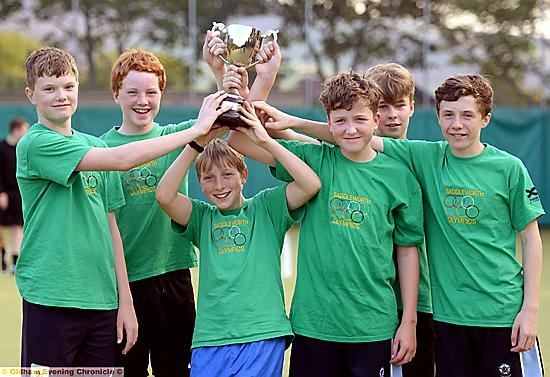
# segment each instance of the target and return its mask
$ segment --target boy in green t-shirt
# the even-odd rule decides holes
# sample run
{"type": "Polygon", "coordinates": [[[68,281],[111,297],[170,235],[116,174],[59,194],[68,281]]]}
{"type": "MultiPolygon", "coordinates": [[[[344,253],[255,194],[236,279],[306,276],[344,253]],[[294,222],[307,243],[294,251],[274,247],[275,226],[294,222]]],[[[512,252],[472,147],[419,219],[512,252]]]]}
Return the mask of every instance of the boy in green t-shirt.
{"type": "MultiPolygon", "coordinates": [[[[397,139],[406,139],[410,119],[414,113],[414,97],[415,85],[411,73],[401,65],[396,63],[386,63],[374,66],[368,69],[365,75],[375,81],[381,87],[382,95],[378,107],[378,112],[380,119],[378,126],[375,130],[375,135],[397,139]]],[[[418,292],[416,335],[417,343],[416,355],[411,362],[403,365],[403,377],[422,377],[434,375],[434,344],[435,340],[433,316],[428,264],[425,243],[419,247],[420,274],[418,292]]],[[[395,289],[399,309],[401,309],[399,286],[398,278],[396,280],[395,289]]]]}
{"type": "MultiPolygon", "coordinates": [[[[140,336],[131,351],[125,356],[119,354],[117,365],[123,366],[128,375],[148,376],[149,359],[153,373],[156,377],[189,375],[190,350],[195,318],[195,303],[189,268],[196,266],[196,254],[191,243],[175,234],[170,227],[170,218],[159,206],[154,197],[156,188],[164,173],[183,149],[179,149],[120,174],[126,203],[115,212],[123,243],[130,285],[140,331],[140,336]]],[[[166,72],[161,62],[153,53],[140,49],[131,49],[120,55],[112,67],[111,80],[113,95],[122,112],[122,125],[114,127],[100,138],[110,146],[116,146],[135,141],[149,139],[187,129],[193,126],[195,119],[160,127],[154,120],[160,109],[160,101],[166,85],[166,72]]],[[[257,82],[273,76],[272,71],[277,71],[278,62],[263,50],[273,45],[262,48],[263,60],[256,68],[262,73],[257,82]]],[[[208,32],[203,46],[206,61],[212,64],[222,61],[207,49],[212,37],[208,32]]],[[[179,189],[182,194],[187,195],[187,176],[179,189]]],[[[223,70],[213,70],[217,76],[224,74],[223,70]]],[[[203,140],[197,140],[198,144],[204,144],[203,140]]],[[[251,91],[256,91],[257,84],[251,91]]]]}
{"type": "Polygon", "coordinates": [[[306,164],[269,137],[249,104],[245,103],[241,110],[242,118],[251,128],[238,129],[257,145],[272,154],[290,173],[294,179],[292,183],[264,190],[248,200],[243,197],[242,189],[249,175],[242,156],[227,145],[226,141],[216,139],[209,143],[202,152],[200,146],[187,146],[164,175],[157,189],[156,196],[161,206],[173,220],[173,229],[200,249],[200,260],[197,316],[192,348],[191,377],[228,376],[281,376],[285,348],[293,334],[285,309],[280,267],[280,255],[286,231],[302,217],[303,211],[295,212],[319,191],[320,180],[306,164]],[[189,198],[177,191],[195,158],[199,183],[210,204],[189,198]]]}
{"type": "MultiPolygon", "coordinates": [[[[371,137],[379,119],[376,115],[381,92],[376,82],[352,72],[335,76],[327,80],[320,98],[326,110],[330,133],[337,145],[278,141],[307,163],[319,176],[323,185],[319,193],[309,202],[300,230],[296,284],[291,311],[292,326],[296,337],[292,347],[290,366],[290,376],[338,376],[390,375],[390,364],[399,365],[410,361],[414,355],[416,346],[415,333],[418,278],[418,255],[417,246],[423,243],[423,220],[420,188],[412,175],[404,165],[381,154],[377,154],[370,146],[371,137]],[[396,275],[393,257],[394,243],[396,247],[398,271],[403,301],[403,318],[398,327],[397,308],[393,285],[396,275]]],[[[288,180],[288,174],[272,156],[249,143],[240,134],[231,134],[230,143],[249,156],[274,167],[277,178],[288,180]]]]}
{"type": "Polygon", "coordinates": [[[537,340],[537,313],[542,261],[542,244],[536,219],[544,214],[538,194],[524,165],[518,158],[480,141],[481,131],[490,121],[493,102],[493,91],[489,81],[480,74],[448,77],[435,91],[437,115],[445,142],[399,141],[390,139],[376,140],[376,146],[390,156],[404,161],[419,180],[425,200],[426,236],[429,259],[436,332],[436,365],[438,376],[542,376],[537,340]],[[521,236],[523,268],[516,259],[516,231],[521,236]]]}
{"type": "MultiPolygon", "coordinates": [[[[436,89],[436,107],[438,119],[445,141],[436,142],[396,140],[389,138],[373,138],[373,147],[407,164],[421,185],[424,199],[425,225],[436,334],[436,373],[445,377],[496,376],[542,377],[542,367],[538,349],[537,330],[538,293],[540,286],[542,259],[542,244],[536,219],[545,214],[536,189],[523,163],[518,158],[481,141],[481,130],[489,125],[493,103],[493,90],[489,81],[479,74],[451,76],[436,89]],[[523,266],[516,259],[516,232],[520,234],[523,266]]],[[[320,123],[294,117],[260,104],[272,119],[271,126],[281,129],[292,127],[316,137],[327,138],[327,126],[320,123]]]]}
{"type": "Polygon", "coordinates": [[[110,148],[97,138],[73,130],[71,120],[78,103],[78,71],[73,57],[61,49],[49,47],[32,52],[26,62],[27,79],[26,96],[36,108],[38,121],[17,144],[17,177],[23,202],[24,232],[20,258],[16,270],[16,281],[23,300],[22,364],[25,368],[35,364],[49,367],[100,366],[111,366],[115,364],[116,344],[126,336],[124,354],[134,345],[137,335],[137,324],[128,283],[121,239],[113,211],[125,204],[118,174],[109,170],[126,170],[154,159],[208,133],[214,121],[224,109],[218,107],[226,95],[220,91],[205,98],[195,125],[189,129],[151,140],[146,140],[110,148]],[[118,181],[118,189],[106,189],[118,181]]]}

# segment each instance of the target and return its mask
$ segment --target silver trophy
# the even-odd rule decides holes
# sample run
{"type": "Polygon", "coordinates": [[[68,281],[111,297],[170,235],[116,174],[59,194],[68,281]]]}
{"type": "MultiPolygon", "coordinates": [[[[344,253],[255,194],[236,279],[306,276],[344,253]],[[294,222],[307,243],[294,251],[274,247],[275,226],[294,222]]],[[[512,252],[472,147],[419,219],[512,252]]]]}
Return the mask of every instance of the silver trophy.
{"type": "MultiPolygon", "coordinates": [[[[213,23],[212,31],[218,31],[222,40],[226,46],[226,50],[224,54],[219,57],[228,65],[249,68],[260,62],[255,59],[256,55],[263,43],[277,40],[278,30],[270,30],[264,33],[259,29],[249,26],[237,24],[226,25],[218,22],[213,23]]],[[[237,88],[228,89],[228,96],[223,103],[231,102],[231,108],[218,117],[217,121],[222,125],[228,126],[232,128],[241,127],[248,127],[248,125],[240,119],[239,109],[245,99],[239,95],[237,88]]]]}

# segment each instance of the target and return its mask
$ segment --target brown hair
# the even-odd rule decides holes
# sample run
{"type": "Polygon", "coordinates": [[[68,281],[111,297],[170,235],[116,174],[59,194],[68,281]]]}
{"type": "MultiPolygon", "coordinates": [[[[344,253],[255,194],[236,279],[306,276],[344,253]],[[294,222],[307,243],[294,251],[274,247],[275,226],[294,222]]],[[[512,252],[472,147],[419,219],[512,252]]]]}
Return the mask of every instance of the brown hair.
{"type": "Polygon", "coordinates": [[[35,51],[30,54],[25,63],[26,69],[26,75],[27,87],[33,90],[37,80],[40,77],[53,76],[58,77],[73,74],[78,82],[78,70],[73,56],[61,49],[54,47],[46,47],[35,51]]]}
{"type": "Polygon", "coordinates": [[[21,117],[16,117],[11,120],[9,124],[9,131],[10,133],[16,130],[20,129],[24,126],[29,124],[26,119],[25,119],[21,117]]]}
{"type": "Polygon", "coordinates": [[[236,168],[241,175],[245,174],[247,169],[243,155],[238,152],[228,145],[227,141],[220,139],[213,139],[210,143],[206,145],[203,152],[197,157],[195,165],[198,179],[200,182],[202,174],[210,170],[213,166],[222,167],[231,167],[236,168]]]}
{"type": "Polygon", "coordinates": [[[406,68],[399,64],[395,63],[385,63],[376,65],[368,69],[364,76],[371,79],[378,84],[382,92],[382,97],[384,101],[390,104],[394,104],[404,98],[408,97],[411,103],[414,101],[415,85],[414,80],[411,74],[406,68]]]}
{"type": "Polygon", "coordinates": [[[458,75],[447,78],[435,91],[436,107],[438,115],[439,113],[441,101],[456,101],[460,98],[466,96],[473,96],[476,103],[483,117],[491,113],[493,104],[493,90],[490,81],[485,77],[479,74],[475,74],[471,75],[458,75]]]}
{"type": "Polygon", "coordinates": [[[360,75],[350,70],[348,73],[341,73],[326,80],[323,84],[324,88],[320,95],[319,99],[322,102],[328,116],[331,111],[342,109],[350,110],[356,102],[361,101],[375,114],[377,113],[378,105],[381,95],[381,91],[378,85],[371,79],[360,75]]]}
{"type": "Polygon", "coordinates": [[[130,49],[119,56],[112,69],[111,74],[111,80],[112,92],[117,96],[122,86],[122,82],[126,77],[130,71],[147,72],[154,73],[158,78],[158,84],[161,92],[164,91],[166,84],[166,72],[160,60],[151,52],[140,49],[130,49]]]}

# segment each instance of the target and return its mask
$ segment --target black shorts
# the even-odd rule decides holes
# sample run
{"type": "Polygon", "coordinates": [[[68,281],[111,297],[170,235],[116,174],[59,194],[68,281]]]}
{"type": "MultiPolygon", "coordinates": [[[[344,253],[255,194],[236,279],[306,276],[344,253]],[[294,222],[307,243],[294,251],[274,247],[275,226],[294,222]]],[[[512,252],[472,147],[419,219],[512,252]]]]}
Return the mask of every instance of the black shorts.
{"type": "Polygon", "coordinates": [[[125,367],[125,375],[133,377],[148,377],[149,359],[154,377],[178,377],[189,376],[189,366],[191,358],[191,344],[195,320],[195,304],[190,269],[182,269],[130,283],[134,306],[138,321],[139,331],[137,342],[125,356],[118,352],[117,366],[125,367]]]}
{"type": "Polygon", "coordinates": [[[50,367],[115,367],[116,343],[116,330],[117,310],[94,310],[44,306],[30,303],[23,299],[22,341],[21,358],[22,367],[29,367],[33,364],[50,367]]]}
{"type": "Polygon", "coordinates": [[[529,351],[519,353],[510,351],[511,347],[511,327],[501,327],[495,328],[457,325],[435,321],[436,337],[436,377],[543,377],[543,372],[538,341],[536,343],[536,347],[529,351]]]}
{"type": "MultiPolygon", "coordinates": [[[[402,368],[404,377],[433,377],[434,373],[435,355],[434,356],[435,342],[435,333],[433,317],[432,313],[417,312],[417,321],[416,332],[417,346],[415,356],[410,363],[403,364],[402,368]]],[[[401,319],[402,314],[401,310],[399,314],[401,319]]]]}
{"type": "Polygon", "coordinates": [[[347,343],[326,341],[297,335],[292,344],[290,363],[290,377],[337,377],[341,376],[354,377],[366,377],[397,376],[397,374],[390,374],[391,339],[377,342],[347,343]]]}
{"type": "Polygon", "coordinates": [[[0,226],[19,225],[19,226],[23,225],[22,204],[21,197],[18,191],[8,191],[8,207],[4,210],[0,210],[0,226]]]}

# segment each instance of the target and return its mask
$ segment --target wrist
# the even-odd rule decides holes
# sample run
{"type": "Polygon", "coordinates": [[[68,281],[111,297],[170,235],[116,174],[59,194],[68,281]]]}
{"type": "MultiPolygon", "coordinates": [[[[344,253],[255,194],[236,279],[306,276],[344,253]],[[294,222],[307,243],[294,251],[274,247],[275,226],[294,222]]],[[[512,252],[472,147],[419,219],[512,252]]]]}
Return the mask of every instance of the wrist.
{"type": "Polygon", "coordinates": [[[189,148],[190,147],[200,154],[201,153],[204,151],[204,147],[200,145],[194,140],[192,140],[192,141],[188,143],[189,148]]]}

